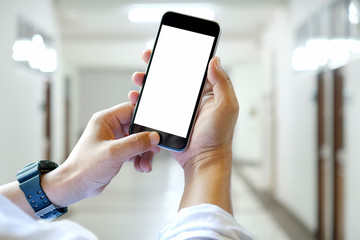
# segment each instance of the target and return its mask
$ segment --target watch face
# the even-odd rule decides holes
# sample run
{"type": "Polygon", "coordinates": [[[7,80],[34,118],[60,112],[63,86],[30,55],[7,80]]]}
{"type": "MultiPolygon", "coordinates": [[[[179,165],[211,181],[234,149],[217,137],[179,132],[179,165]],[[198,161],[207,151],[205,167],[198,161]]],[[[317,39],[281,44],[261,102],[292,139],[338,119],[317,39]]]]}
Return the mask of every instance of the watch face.
{"type": "Polygon", "coordinates": [[[55,169],[58,167],[58,164],[54,162],[47,160],[42,160],[38,162],[38,170],[42,173],[46,173],[55,169]]]}

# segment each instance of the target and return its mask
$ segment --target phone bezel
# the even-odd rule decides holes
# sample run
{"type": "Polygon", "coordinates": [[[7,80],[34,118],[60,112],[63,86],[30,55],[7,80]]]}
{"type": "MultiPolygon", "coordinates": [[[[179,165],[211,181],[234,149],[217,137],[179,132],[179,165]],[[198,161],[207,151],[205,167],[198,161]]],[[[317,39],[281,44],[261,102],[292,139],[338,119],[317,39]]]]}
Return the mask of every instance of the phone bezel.
{"type": "Polygon", "coordinates": [[[173,12],[167,12],[163,15],[157,34],[153,50],[149,60],[145,75],[143,84],[140,90],[140,95],[135,107],[133,116],[129,130],[130,134],[147,131],[155,131],[159,133],[160,137],[160,141],[159,146],[170,150],[180,152],[185,150],[189,142],[194,124],[197,116],[198,108],[201,102],[203,90],[206,82],[207,77],[208,65],[215,53],[220,33],[220,26],[216,22],[173,12]],[[155,53],[159,35],[163,25],[174,27],[202,34],[205,34],[214,37],[214,42],[211,49],[202,81],[192,116],[187,133],[185,138],[155,129],[140,125],[134,123],[139,103],[140,103],[143,90],[144,90],[149,69],[150,69],[153,55],[155,53]]]}

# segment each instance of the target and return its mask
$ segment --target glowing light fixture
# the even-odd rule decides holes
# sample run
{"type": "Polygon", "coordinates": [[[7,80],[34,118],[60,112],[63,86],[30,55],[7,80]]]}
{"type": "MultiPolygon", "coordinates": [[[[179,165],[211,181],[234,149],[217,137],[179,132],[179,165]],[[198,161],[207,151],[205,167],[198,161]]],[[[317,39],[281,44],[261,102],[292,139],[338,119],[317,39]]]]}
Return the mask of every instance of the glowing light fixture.
{"type": "Polygon", "coordinates": [[[16,61],[27,61],[29,60],[31,55],[32,55],[32,41],[28,40],[17,40],[13,45],[13,59],[16,61]]]}
{"type": "Polygon", "coordinates": [[[296,71],[308,71],[317,70],[318,68],[327,64],[331,68],[335,68],[341,66],[345,64],[349,61],[351,54],[360,54],[360,41],[352,39],[334,39],[330,40],[324,39],[311,39],[306,42],[304,47],[297,48],[293,51],[292,62],[292,68],[296,71]]]}
{"type": "Polygon", "coordinates": [[[20,40],[16,41],[13,45],[13,59],[16,61],[27,61],[29,65],[32,69],[37,69],[43,72],[52,72],[56,71],[57,67],[57,52],[53,49],[47,48],[45,44],[42,36],[38,34],[33,36],[31,40],[20,40]]]}
{"type": "Polygon", "coordinates": [[[215,16],[215,13],[213,5],[207,4],[200,4],[191,3],[187,4],[137,4],[132,6],[128,14],[128,17],[131,22],[159,22],[163,14],[168,11],[172,11],[185,14],[207,19],[213,20],[215,16]]]}
{"type": "Polygon", "coordinates": [[[360,23],[360,19],[358,6],[353,2],[352,1],[349,5],[349,10],[348,8],[349,13],[349,17],[348,15],[349,21],[350,23],[356,25],[360,23]]]}

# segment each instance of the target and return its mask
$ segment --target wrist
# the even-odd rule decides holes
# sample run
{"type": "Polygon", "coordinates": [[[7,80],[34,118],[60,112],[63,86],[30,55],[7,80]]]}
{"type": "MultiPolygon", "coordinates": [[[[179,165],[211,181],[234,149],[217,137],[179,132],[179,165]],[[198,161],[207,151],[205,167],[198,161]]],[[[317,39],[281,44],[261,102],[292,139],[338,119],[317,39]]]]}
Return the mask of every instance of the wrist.
{"type": "Polygon", "coordinates": [[[219,148],[213,151],[205,152],[188,161],[184,167],[185,179],[185,184],[184,193],[180,205],[180,209],[183,208],[205,203],[216,205],[220,207],[231,214],[233,214],[231,199],[231,168],[232,160],[231,147],[222,147],[224,148],[219,148]]]}
{"type": "Polygon", "coordinates": [[[231,145],[223,145],[223,146],[207,151],[201,153],[196,155],[186,162],[187,163],[183,166],[185,174],[185,178],[190,177],[193,175],[196,175],[202,172],[211,170],[212,169],[219,169],[221,173],[231,171],[232,161],[232,150],[231,145]]]}
{"type": "Polygon", "coordinates": [[[41,176],[41,185],[44,191],[52,203],[60,207],[66,207],[72,205],[77,201],[73,198],[72,189],[73,185],[71,179],[73,178],[68,173],[63,165],[54,170],[41,176]]]}

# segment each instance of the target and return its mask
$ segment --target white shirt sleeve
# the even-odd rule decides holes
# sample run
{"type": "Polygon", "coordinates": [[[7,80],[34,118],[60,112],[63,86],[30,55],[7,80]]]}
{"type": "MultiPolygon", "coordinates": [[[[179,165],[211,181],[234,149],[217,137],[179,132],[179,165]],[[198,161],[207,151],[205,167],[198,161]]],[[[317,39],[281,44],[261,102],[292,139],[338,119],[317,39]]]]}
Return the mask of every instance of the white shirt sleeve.
{"type": "MultiPolygon", "coordinates": [[[[249,231],[237,223],[233,216],[215,205],[207,204],[203,204],[183,209],[176,216],[160,233],[160,240],[208,239],[217,240],[250,240],[255,239],[249,231]]],[[[34,219],[27,214],[21,209],[6,198],[0,194],[0,239],[13,240],[18,240],[22,239],[31,240],[36,240],[40,239],[45,240],[97,240],[96,236],[86,229],[71,221],[65,220],[49,222],[34,219]]]]}
{"type": "Polygon", "coordinates": [[[5,197],[0,194],[0,239],[13,240],[18,240],[22,239],[31,240],[60,240],[95,240],[97,239],[95,235],[79,225],[73,222],[67,220],[63,220],[50,222],[40,220],[36,220],[31,217],[5,197]]]}
{"type": "Polygon", "coordinates": [[[160,233],[160,240],[180,240],[191,239],[226,240],[251,240],[255,238],[251,232],[236,222],[233,216],[217,206],[209,204],[203,204],[186,208],[179,211],[177,215],[160,233]]]}

